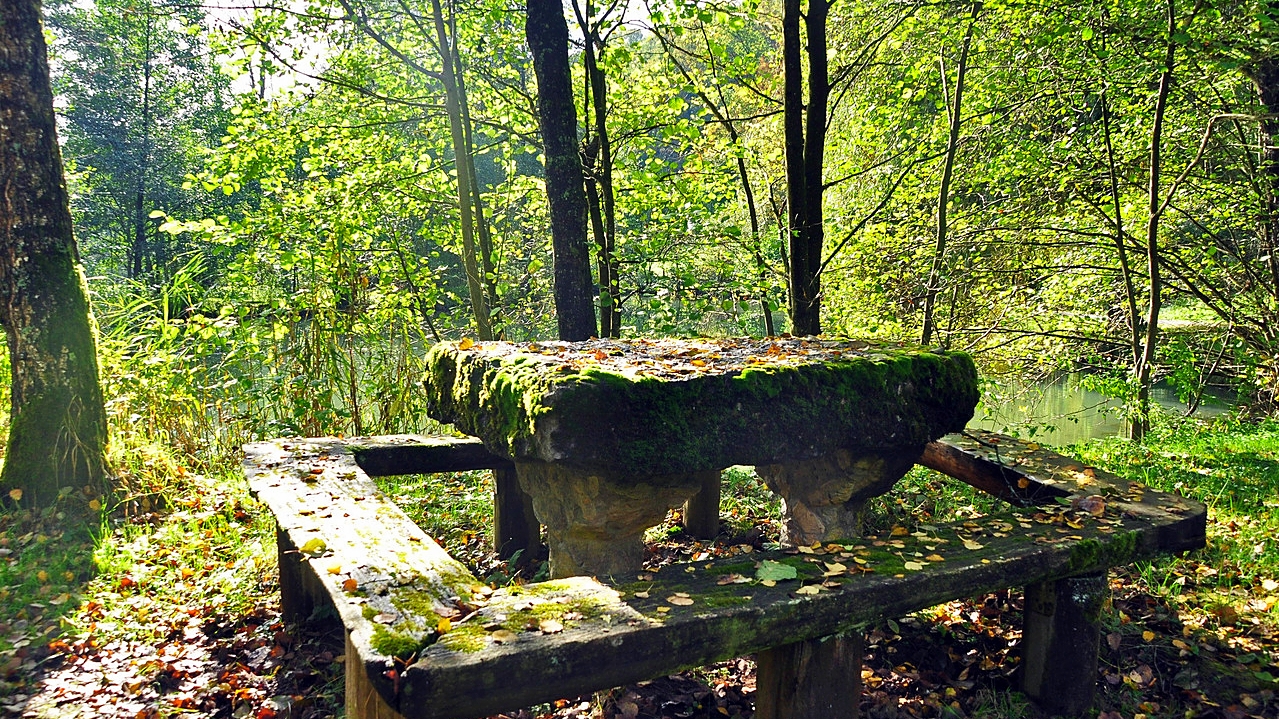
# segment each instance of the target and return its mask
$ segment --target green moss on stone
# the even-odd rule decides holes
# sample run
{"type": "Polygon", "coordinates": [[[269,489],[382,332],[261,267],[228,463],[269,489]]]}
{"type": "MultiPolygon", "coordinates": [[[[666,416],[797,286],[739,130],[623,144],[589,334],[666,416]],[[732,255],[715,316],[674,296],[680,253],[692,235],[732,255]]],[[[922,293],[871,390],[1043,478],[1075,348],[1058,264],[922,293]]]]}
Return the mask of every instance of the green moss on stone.
{"type": "Polygon", "coordinates": [[[374,626],[370,645],[380,654],[405,659],[414,655],[430,644],[430,635],[424,632],[420,634],[389,628],[379,624],[374,626]]]}
{"type": "Polygon", "coordinates": [[[452,651],[470,653],[477,652],[485,648],[487,633],[479,624],[468,623],[453,627],[451,631],[446,633],[438,639],[438,644],[452,651]]]}

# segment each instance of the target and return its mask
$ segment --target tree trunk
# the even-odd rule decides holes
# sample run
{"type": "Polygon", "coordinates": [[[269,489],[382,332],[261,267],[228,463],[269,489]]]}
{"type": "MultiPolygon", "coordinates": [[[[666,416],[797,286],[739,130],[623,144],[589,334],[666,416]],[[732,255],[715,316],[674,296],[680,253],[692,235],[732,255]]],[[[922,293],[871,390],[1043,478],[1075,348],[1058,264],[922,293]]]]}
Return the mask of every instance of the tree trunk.
{"type": "MultiPolygon", "coordinates": [[[[466,149],[466,157],[471,184],[472,197],[474,204],[474,215],[478,238],[480,261],[480,270],[483,276],[483,285],[486,291],[486,301],[490,314],[490,329],[495,339],[502,336],[500,316],[496,309],[498,302],[496,269],[493,256],[494,250],[489,223],[485,215],[481,186],[475,167],[475,144],[473,138],[473,124],[470,113],[469,102],[462,62],[460,53],[453,52],[456,65],[456,77],[466,149]]],[[[457,37],[456,28],[452,27],[453,38],[457,37]]]]}
{"type": "Polygon", "coordinates": [[[450,131],[454,153],[454,162],[457,180],[457,196],[461,219],[461,229],[463,245],[463,260],[471,304],[476,322],[477,334],[481,340],[493,340],[490,314],[484,286],[478,264],[472,198],[472,184],[470,150],[463,123],[453,46],[446,29],[440,0],[432,0],[432,8],[442,67],[441,77],[445,86],[445,104],[450,123],[450,131]]]}
{"type": "Polygon", "coordinates": [[[587,340],[597,332],[591,296],[591,278],[586,231],[586,203],[581,162],[578,152],[576,108],[573,99],[568,53],[568,29],[559,0],[527,0],[526,36],[532,56],[538,87],[538,111],[545,161],[545,181],[549,204],[555,268],[555,301],[560,339],[572,341],[587,340]]]}
{"type": "Polygon", "coordinates": [[[807,268],[805,272],[808,288],[804,295],[809,304],[805,314],[805,326],[796,330],[798,334],[820,335],[821,284],[820,279],[824,242],[824,151],[829,93],[828,64],[826,25],[830,4],[830,0],[809,0],[806,21],[808,65],[808,98],[804,144],[804,165],[807,206],[802,238],[806,245],[807,268]]]}
{"type": "Polygon", "coordinates": [[[595,135],[593,139],[587,191],[591,207],[592,223],[598,246],[600,335],[606,337],[620,337],[619,277],[615,255],[616,239],[616,217],[612,149],[607,124],[607,79],[598,61],[598,54],[603,50],[598,26],[591,23],[592,5],[588,0],[583,11],[575,1],[574,7],[584,40],[583,60],[589,106],[587,111],[591,116],[595,135]]]}
{"type": "Polygon", "coordinates": [[[1174,67],[1176,46],[1172,38],[1177,29],[1174,0],[1167,0],[1168,21],[1165,60],[1159,83],[1151,132],[1151,140],[1148,197],[1149,204],[1146,233],[1146,246],[1148,265],[1148,307],[1141,355],[1134,369],[1138,392],[1137,397],[1136,416],[1130,419],[1129,434],[1132,439],[1141,441],[1150,428],[1150,393],[1158,332],[1158,323],[1161,306],[1162,282],[1160,272],[1158,236],[1161,214],[1161,200],[1160,187],[1162,163],[1161,153],[1163,127],[1174,67]]]}
{"type": "MultiPolygon", "coordinates": [[[[950,189],[959,142],[962,119],[963,96],[968,65],[968,58],[978,14],[981,7],[979,3],[973,3],[971,19],[963,40],[957,72],[954,101],[952,105],[948,137],[941,181],[939,186],[935,245],[933,261],[925,291],[921,337],[921,345],[931,344],[933,331],[936,299],[941,288],[948,237],[948,206],[950,189]]],[[[942,82],[945,83],[945,67],[943,59],[942,70],[942,82]]]]}
{"type": "Polygon", "coordinates": [[[1258,63],[1250,70],[1249,75],[1257,91],[1264,118],[1260,124],[1260,159],[1259,166],[1264,203],[1259,225],[1262,257],[1269,257],[1265,262],[1272,285],[1268,294],[1272,297],[1279,297],[1279,257],[1275,251],[1279,246],[1279,60],[1267,59],[1258,63]]]}
{"type": "Polygon", "coordinates": [[[804,147],[802,48],[800,26],[802,19],[802,0],[785,0],[783,14],[784,130],[784,149],[787,184],[788,245],[790,249],[790,310],[792,330],[797,335],[816,334],[816,319],[812,315],[814,299],[810,295],[812,289],[808,273],[808,245],[804,230],[808,224],[808,211],[804,147]]]}
{"type": "Polygon", "coordinates": [[[6,330],[12,371],[11,427],[0,483],[6,497],[11,489],[21,490],[24,504],[49,505],[63,488],[102,490],[105,474],[106,421],[98,374],[96,343],[85,284],[80,271],[56,131],[39,0],[5,0],[0,5],[0,322],[6,330]]]}
{"type": "Polygon", "coordinates": [[[789,230],[792,331],[799,336],[820,334],[820,274],[824,238],[823,215],[823,161],[829,91],[826,31],[826,21],[830,3],[826,0],[810,0],[807,14],[802,13],[801,0],[785,0],[783,19],[784,125],[789,230]],[[804,103],[800,27],[802,20],[807,34],[808,86],[808,104],[804,103]]]}

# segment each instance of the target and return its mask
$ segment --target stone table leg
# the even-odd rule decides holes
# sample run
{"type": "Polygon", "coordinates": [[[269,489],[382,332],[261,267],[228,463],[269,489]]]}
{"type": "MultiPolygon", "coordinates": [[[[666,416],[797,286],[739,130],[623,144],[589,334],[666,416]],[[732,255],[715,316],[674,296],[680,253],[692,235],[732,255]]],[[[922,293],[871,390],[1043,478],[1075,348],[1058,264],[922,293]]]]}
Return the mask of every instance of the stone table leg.
{"type": "Polygon", "coordinates": [[[1022,690],[1044,710],[1054,715],[1080,716],[1091,708],[1096,688],[1100,635],[1100,617],[1109,597],[1106,571],[1027,586],[1025,590],[1021,677],[1022,690]]]}
{"type": "Polygon", "coordinates": [[[700,473],[642,478],[619,477],[542,462],[516,462],[516,469],[521,487],[531,496],[536,517],[546,526],[552,579],[573,576],[600,576],[632,574],[641,568],[644,554],[643,535],[645,530],[660,523],[669,509],[679,506],[701,488],[700,473]]]}
{"type": "Polygon", "coordinates": [[[818,459],[755,467],[757,472],[770,489],[782,496],[784,518],[782,541],[798,545],[858,537],[861,533],[861,510],[868,499],[886,492],[912,467],[922,452],[922,447],[919,451],[854,453],[842,449],[818,459]]]}

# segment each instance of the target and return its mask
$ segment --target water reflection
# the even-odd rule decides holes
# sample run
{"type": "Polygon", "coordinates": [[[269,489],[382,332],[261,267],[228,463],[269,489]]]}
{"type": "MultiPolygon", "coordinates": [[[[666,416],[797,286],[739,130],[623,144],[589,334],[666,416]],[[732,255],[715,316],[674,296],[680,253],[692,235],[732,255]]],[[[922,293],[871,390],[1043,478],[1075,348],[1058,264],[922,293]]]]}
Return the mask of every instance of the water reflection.
{"type": "MultiPolygon", "coordinates": [[[[1066,374],[1051,382],[1009,383],[990,388],[984,393],[982,402],[969,426],[975,428],[1004,432],[1014,431],[1022,437],[1030,436],[1047,444],[1062,445],[1093,438],[1118,435],[1124,433],[1124,424],[1118,411],[1119,403],[1083,386],[1083,374],[1066,374]]],[[[1178,398],[1174,388],[1164,384],[1157,384],[1152,389],[1152,400],[1169,411],[1184,414],[1187,408],[1178,398]]],[[[1193,416],[1212,417],[1228,410],[1225,397],[1206,397],[1193,416]]]]}

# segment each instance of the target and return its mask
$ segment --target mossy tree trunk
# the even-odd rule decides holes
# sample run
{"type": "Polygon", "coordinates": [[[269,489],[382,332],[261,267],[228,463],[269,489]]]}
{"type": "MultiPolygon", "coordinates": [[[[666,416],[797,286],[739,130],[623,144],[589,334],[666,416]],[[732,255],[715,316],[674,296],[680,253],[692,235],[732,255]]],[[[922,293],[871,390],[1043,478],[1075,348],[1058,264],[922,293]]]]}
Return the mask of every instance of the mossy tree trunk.
{"type": "Polygon", "coordinates": [[[11,427],[0,484],[6,497],[12,489],[22,489],[24,504],[46,505],[52,503],[61,488],[101,487],[104,477],[105,415],[99,382],[95,340],[86,289],[79,266],[56,131],[39,0],[5,0],[0,5],[0,322],[6,330],[12,373],[11,427]]]}
{"type": "Polygon", "coordinates": [[[577,124],[568,54],[569,36],[562,3],[557,0],[527,0],[526,38],[532,55],[538,88],[538,111],[545,161],[545,186],[549,201],[554,262],[555,302],[560,340],[584,341],[597,334],[592,295],[590,260],[586,234],[587,210],[583,170],[577,142],[577,124]]]}

